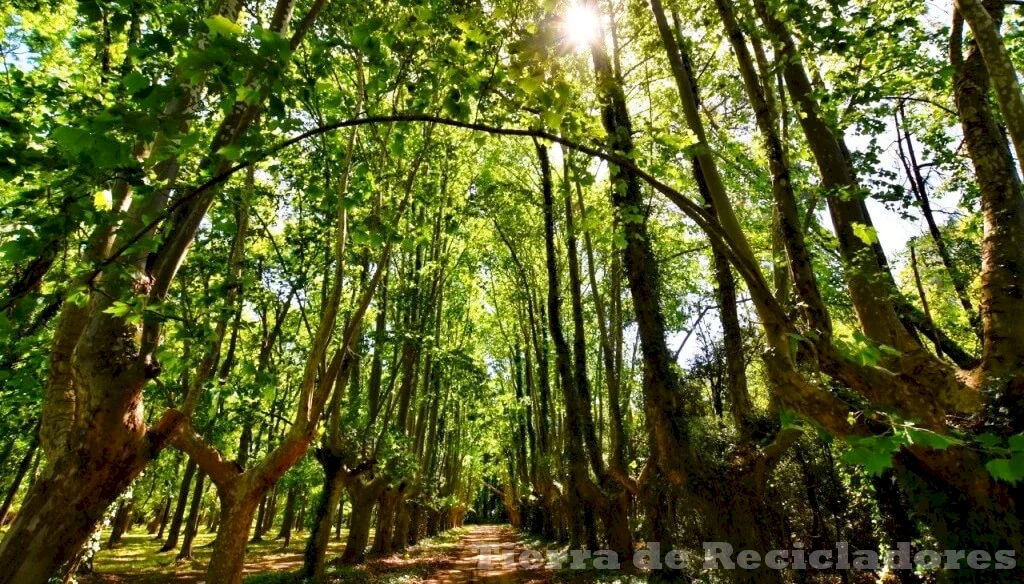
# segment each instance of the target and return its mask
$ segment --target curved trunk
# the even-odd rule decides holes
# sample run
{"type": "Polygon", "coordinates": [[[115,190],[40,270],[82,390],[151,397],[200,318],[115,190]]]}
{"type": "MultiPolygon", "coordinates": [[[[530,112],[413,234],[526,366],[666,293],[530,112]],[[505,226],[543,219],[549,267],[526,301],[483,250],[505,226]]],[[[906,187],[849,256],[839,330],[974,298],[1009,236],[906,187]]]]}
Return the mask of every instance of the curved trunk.
{"type": "MultiPolygon", "coordinates": [[[[122,421],[107,427],[108,433],[99,433],[106,447],[102,458],[93,455],[97,450],[91,449],[58,457],[49,463],[27,493],[17,516],[0,545],[0,584],[44,584],[66,563],[72,560],[93,532],[109,506],[140,473],[148,462],[150,450],[144,450],[146,457],[139,454],[141,441],[161,447],[165,440],[158,431],[140,439],[134,432],[114,432],[113,428],[127,429],[122,421]]],[[[166,428],[164,420],[157,428],[166,428]]]]}

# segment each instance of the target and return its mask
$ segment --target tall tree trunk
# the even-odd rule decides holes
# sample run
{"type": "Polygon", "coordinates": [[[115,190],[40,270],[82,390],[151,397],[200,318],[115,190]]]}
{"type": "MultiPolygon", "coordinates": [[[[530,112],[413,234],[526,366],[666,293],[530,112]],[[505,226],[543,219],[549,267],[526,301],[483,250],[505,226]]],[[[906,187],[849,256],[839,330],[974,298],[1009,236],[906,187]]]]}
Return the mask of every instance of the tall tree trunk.
{"type": "Polygon", "coordinates": [[[264,536],[271,528],[276,517],[277,509],[277,493],[278,495],[277,485],[271,490],[267,500],[266,512],[261,523],[259,525],[264,536]]]}
{"type": "Polygon", "coordinates": [[[326,556],[332,523],[332,513],[338,508],[340,499],[345,488],[345,476],[342,458],[333,454],[326,448],[316,449],[316,456],[321,465],[324,474],[323,483],[323,490],[317,502],[314,512],[314,520],[312,529],[307,540],[304,555],[303,573],[305,578],[315,581],[323,581],[326,565],[326,556]]]}
{"type": "Polygon", "coordinates": [[[188,496],[191,486],[193,477],[197,468],[196,462],[189,456],[184,472],[179,490],[174,513],[171,521],[170,528],[167,539],[159,551],[166,552],[173,550],[177,547],[180,532],[184,519],[187,506],[188,496]]]}
{"type": "Polygon", "coordinates": [[[199,472],[193,492],[181,548],[177,557],[179,559],[192,559],[192,551],[194,539],[198,531],[199,523],[199,513],[205,488],[205,473],[199,472]]]}
{"type": "Polygon", "coordinates": [[[595,550],[596,534],[586,529],[592,518],[594,503],[586,495],[597,490],[590,480],[587,468],[587,457],[583,441],[585,432],[580,398],[573,374],[570,349],[562,328],[561,317],[561,296],[556,255],[554,215],[554,199],[550,163],[546,146],[535,141],[536,149],[541,168],[547,276],[548,282],[547,291],[548,325],[555,351],[555,365],[557,376],[557,384],[561,389],[565,410],[564,463],[568,480],[567,493],[569,521],[569,549],[579,549],[585,545],[595,550]]]}
{"type": "Polygon", "coordinates": [[[281,527],[279,532],[275,539],[284,539],[283,547],[287,547],[290,543],[293,528],[296,518],[296,507],[299,487],[293,486],[288,491],[286,499],[281,527]]]}
{"type": "Polygon", "coordinates": [[[256,522],[256,528],[253,533],[250,543],[261,543],[263,540],[263,528],[264,520],[267,510],[268,496],[261,497],[261,499],[259,504],[255,522],[256,522]]]}
{"type": "Polygon", "coordinates": [[[8,513],[9,513],[14,500],[26,475],[38,448],[39,444],[39,433],[35,432],[28,448],[19,463],[12,482],[8,489],[2,505],[0,505],[0,526],[5,525],[8,513]]]}
{"type": "Polygon", "coordinates": [[[1016,69],[1010,57],[1000,33],[1005,0],[954,0],[954,5],[957,11],[969,25],[974,34],[975,44],[988,72],[989,83],[992,87],[1009,135],[1016,149],[1020,169],[1024,172],[1024,95],[1021,90],[1016,69]]]}
{"type": "Polygon", "coordinates": [[[899,319],[893,299],[899,297],[880,244],[858,234],[857,229],[874,227],[863,201],[864,192],[855,175],[850,155],[841,136],[821,116],[815,92],[798,50],[786,24],[780,20],[762,0],[756,0],[755,5],[765,27],[775,41],[787,88],[794,103],[800,111],[799,119],[820,175],[844,263],[848,291],[864,333],[875,342],[908,352],[919,351],[920,346],[899,319]]]}
{"type": "Polygon", "coordinates": [[[134,506],[134,501],[130,499],[120,501],[111,524],[111,532],[108,538],[107,545],[108,549],[112,549],[120,545],[123,536],[130,524],[134,506]]]}
{"type": "MultiPolygon", "coordinates": [[[[752,405],[748,390],[742,332],[738,314],[736,284],[723,246],[716,241],[711,242],[716,285],[715,295],[719,310],[725,346],[726,376],[728,391],[731,401],[731,412],[742,443],[748,441],[754,429],[751,417],[752,405]]],[[[719,216],[704,170],[710,164],[693,155],[692,160],[694,178],[706,206],[712,216],[719,216]]],[[[680,39],[678,48],[686,83],[698,108],[700,107],[700,95],[692,65],[692,57],[683,39],[680,39]]],[[[676,21],[677,30],[680,24],[676,21]]]]}
{"type": "Polygon", "coordinates": [[[374,542],[371,552],[375,554],[388,555],[392,554],[397,511],[402,499],[406,485],[402,483],[396,486],[388,486],[380,496],[377,517],[377,526],[374,537],[374,542]]]}
{"type": "MultiPolygon", "coordinates": [[[[1003,396],[992,410],[1002,407],[1016,413],[1024,402],[1024,383],[1019,378],[1024,359],[1024,329],[1019,318],[1024,300],[1024,282],[1020,279],[1024,271],[1024,201],[1020,179],[1013,162],[1013,157],[988,98],[991,85],[989,72],[981,52],[973,41],[969,44],[967,58],[963,54],[963,22],[956,16],[951,33],[950,58],[953,69],[955,105],[959,114],[966,147],[974,167],[980,195],[984,227],[982,247],[981,302],[984,344],[982,365],[978,373],[979,386],[1003,396]]],[[[1004,2],[1000,0],[986,0],[985,7],[997,25],[1002,21],[1004,2]]],[[[1010,433],[1024,430],[1020,416],[1012,415],[1007,421],[1010,433]]]]}
{"type": "Polygon", "coordinates": [[[166,498],[158,519],[159,525],[154,541],[159,541],[163,539],[163,536],[170,517],[170,512],[172,500],[170,496],[166,497],[166,498]]]}
{"type": "MultiPolygon", "coordinates": [[[[569,168],[567,155],[563,189],[565,198],[564,206],[569,274],[569,287],[572,307],[573,335],[574,382],[586,445],[592,469],[599,482],[599,488],[591,496],[600,498],[597,512],[601,515],[609,548],[620,557],[630,557],[634,548],[629,523],[628,508],[629,498],[623,486],[606,471],[599,440],[594,431],[589,380],[587,370],[586,334],[584,325],[581,270],[579,264],[579,254],[569,177],[569,168]]],[[[592,543],[596,544],[596,526],[590,525],[592,543]]]]}

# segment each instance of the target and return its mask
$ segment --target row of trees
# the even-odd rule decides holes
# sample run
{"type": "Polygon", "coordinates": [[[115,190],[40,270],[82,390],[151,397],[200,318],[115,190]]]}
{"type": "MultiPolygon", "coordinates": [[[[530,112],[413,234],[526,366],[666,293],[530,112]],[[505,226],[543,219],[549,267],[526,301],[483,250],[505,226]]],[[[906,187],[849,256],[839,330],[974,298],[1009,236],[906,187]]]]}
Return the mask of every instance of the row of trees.
{"type": "MultiPolygon", "coordinates": [[[[194,535],[203,510],[218,533],[206,581],[240,582],[247,540],[264,535],[278,513],[289,528],[308,499],[307,575],[324,577],[327,545],[344,498],[351,508],[344,561],[361,561],[375,520],[374,552],[388,553],[463,520],[478,492],[500,482],[512,522],[577,546],[629,553],[640,540],[661,542],[664,549],[714,540],[761,552],[789,544],[790,532],[816,543],[850,537],[864,547],[909,540],[954,549],[1022,550],[1019,480],[1024,477],[1021,407],[1024,330],[1018,323],[1024,248],[1018,156],[1024,146],[1024,102],[1015,73],[1017,34],[1000,35],[1008,6],[1001,0],[958,0],[946,7],[909,2],[715,1],[692,3],[634,2],[561,4],[429,2],[356,7],[327,2],[220,2],[192,7],[111,0],[6,7],[3,164],[3,399],[9,433],[0,463],[10,480],[4,515],[19,503],[0,551],[0,582],[38,582],[77,570],[87,543],[110,512],[117,534],[134,514],[194,535]],[[927,234],[908,243],[905,261],[887,258],[871,215],[879,201],[925,222],[927,234]],[[679,360],[693,332],[709,323],[699,356],[679,360]],[[935,208],[943,196],[961,204],[956,218],[942,223],[935,208]],[[934,24],[940,10],[950,11],[949,27],[934,24]],[[519,136],[485,142],[484,133],[519,136]],[[202,500],[209,481],[218,501],[202,500]]],[[[751,582],[783,581],[786,572],[734,572],[751,582]]],[[[1014,578],[1011,573],[990,571],[950,576],[985,581],[1014,578]]]]}
{"type": "MultiPolygon", "coordinates": [[[[592,181],[567,154],[557,190],[546,147],[538,146],[546,253],[535,260],[544,281],[507,239],[510,275],[519,292],[505,299],[523,327],[508,333],[507,376],[517,396],[531,395],[510,428],[507,504],[515,520],[539,533],[568,538],[571,547],[611,549],[630,558],[638,518],[643,539],[700,549],[700,541],[729,541],[736,548],[764,552],[793,544],[787,531],[800,524],[800,543],[836,542],[852,531],[868,549],[902,541],[931,542],[944,549],[1019,549],[1020,346],[1009,317],[1020,296],[1019,230],[1021,194],[1017,167],[1007,138],[1020,88],[990,100],[988,88],[1017,81],[998,31],[1005,5],[956,5],[948,39],[950,79],[931,83],[935,93],[913,94],[908,86],[863,78],[864,87],[831,89],[822,74],[831,67],[839,86],[851,76],[822,46],[842,38],[841,59],[862,50],[866,60],[893,59],[891,72],[916,60],[887,53],[884,36],[925,38],[927,9],[884,3],[871,6],[713,2],[694,10],[706,27],[716,26],[731,52],[722,72],[700,74],[696,26],[680,10],[651,0],[648,21],[629,11],[629,25],[647,29],[671,86],[640,82],[640,93],[658,90],[679,114],[667,126],[687,135],[685,147],[661,158],[638,147],[620,44],[625,34],[611,17],[611,52],[603,32],[589,42],[594,95],[608,139],[612,220],[618,240],[607,257],[595,259],[589,228],[576,228],[574,215],[588,216],[581,186],[592,181]],[[721,343],[682,374],[675,366],[663,289],[679,285],[661,278],[659,206],[645,198],[646,188],[667,199],[711,240],[705,263],[689,264],[712,278],[710,296],[720,322],[721,343]],[[879,134],[896,133],[893,158],[931,237],[909,242],[909,277],[901,288],[875,231],[868,205],[872,181],[890,180],[871,146],[855,156],[843,137],[847,125],[879,134]],[[975,196],[982,238],[965,259],[954,259],[949,247],[962,245],[955,221],[940,229],[931,208],[927,165],[963,166],[955,154],[927,141],[930,165],[917,161],[918,132],[959,133],[973,172],[958,186],[975,196]],[[873,481],[839,480],[829,445],[822,452],[800,436],[813,427],[820,439],[842,438],[851,448],[843,458],[864,466],[873,481]],[[939,293],[953,299],[953,316],[931,313],[914,246],[926,246],[939,265],[939,293]],[[629,289],[643,374],[639,381],[622,369],[622,287],[629,289]],[[629,408],[633,383],[640,387],[646,442],[632,453],[623,406],[629,408]],[[916,99],[950,116],[946,125],[911,129],[907,113],[916,99]],[[683,190],[644,167],[679,162],[685,156],[693,178],[683,190]],[[843,510],[865,491],[876,499],[864,509],[883,526],[876,532],[843,510]],[[818,202],[825,204],[835,237],[811,244],[818,202]],[[720,90],[732,70],[742,96],[716,93],[714,110],[704,102],[703,84],[720,90]],[[728,129],[759,134],[753,151],[729,144],[728,129]],[[751,336],[762,357],[755,393],[748,377],[751,336]],[[824,32],[798,16],[801,9],[834,19],[824,32]],[[737,316],[738,290],[748,297],[754,331],[737,316]],[[584,320],[582,264],[589,268],[589,323],[584,320]],[[867,30],[871,44],[853,47],[852,30],[867,30]],[[771,209],[756,219],[750,215],[752,197],[771,209]],[[738,150],[746,158],[739,169],[721,154],[738,150]],[[833,525],[826,526],[822,498],[832,499],[833,525]],[[810,206],[798,195],[809,183],[815,189],[810,206]],[[973,263],[981,273],[969,288],[965,275],[973,263]],[[606,380],[595,401],[591,376],[606,380]],[[555,410],[564,425],[551,430],[549,412],[555,410]],[[814,466],[825,468],[828,485],[815,476],[814,466]],[[777,477],[804,478],[780,487],[777,477]],[[562,307],[563,290],[571,297],[571,309],[562,307]],[[561,401],[550,398],[550,387],[560,388],[561,401]],[[571,349],[563,329],[572,322],[571,349]],[[975,37],[965,40],[965,18],[975,37]]],[[[743,582],[785,581],[789,576],[766,568],[732,575],[743,582]]],[[[1012,573],[950,574],[967,582],[1013,580],[1012,573]]],[[[920,582],[912,571],[898,577],[920,582]]]]}

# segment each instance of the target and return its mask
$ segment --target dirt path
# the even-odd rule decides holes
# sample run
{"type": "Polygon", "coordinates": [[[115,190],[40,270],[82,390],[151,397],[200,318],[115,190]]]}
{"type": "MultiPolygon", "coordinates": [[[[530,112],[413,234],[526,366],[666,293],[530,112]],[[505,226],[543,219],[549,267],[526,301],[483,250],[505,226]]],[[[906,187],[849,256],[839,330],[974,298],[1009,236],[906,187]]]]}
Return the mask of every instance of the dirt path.
{"type": "Polygon", "coordinates": [[[526,569],[517,565],[508,565],[508,550],[513,548],[516,559],[524,549],[515,531],[508,526],[475,526],[461,540],[453,552],[454,559],[423,580],[423,584],[479,583],[506,584],[517,584],[551,582],[550,573],[543,569],[526,569]]]}

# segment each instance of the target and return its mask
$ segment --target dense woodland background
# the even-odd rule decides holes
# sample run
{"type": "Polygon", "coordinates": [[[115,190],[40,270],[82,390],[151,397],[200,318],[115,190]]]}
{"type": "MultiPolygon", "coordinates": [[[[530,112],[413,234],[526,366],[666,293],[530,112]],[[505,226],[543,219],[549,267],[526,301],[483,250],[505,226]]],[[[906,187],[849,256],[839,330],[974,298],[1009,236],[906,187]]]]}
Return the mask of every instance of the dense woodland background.
{"type": "MultiPolygon", "coordinates": [[[[344,564],[396,551],[466,521],[503,521],[558,542],[628,554],[643,541],[699,551],[701,541],[729,541],[738,549],[821,548],[885,549],[907,540],[917,549],[1024,550],[1024,376],[1024,212],[1020,178],[1024,151],[1024,100],[1016,72],[1024,60],[1021,3],[998,0],[550,0],[297,1],[11,0],[0,7],[0,362],[1,583],[34,584],[77,577],[100,547],[116,547],[126,530],[149,530],[167,553],[189,558],[197,531],[216,531],[206,582],[240,583],[248,540],[306,536],[305,576],[324,581],[330,538],[345,536],[344,564]]],[[[733,571],[699,577],[744,582],[1017,582],[1021,570],[733,571]]]]}

